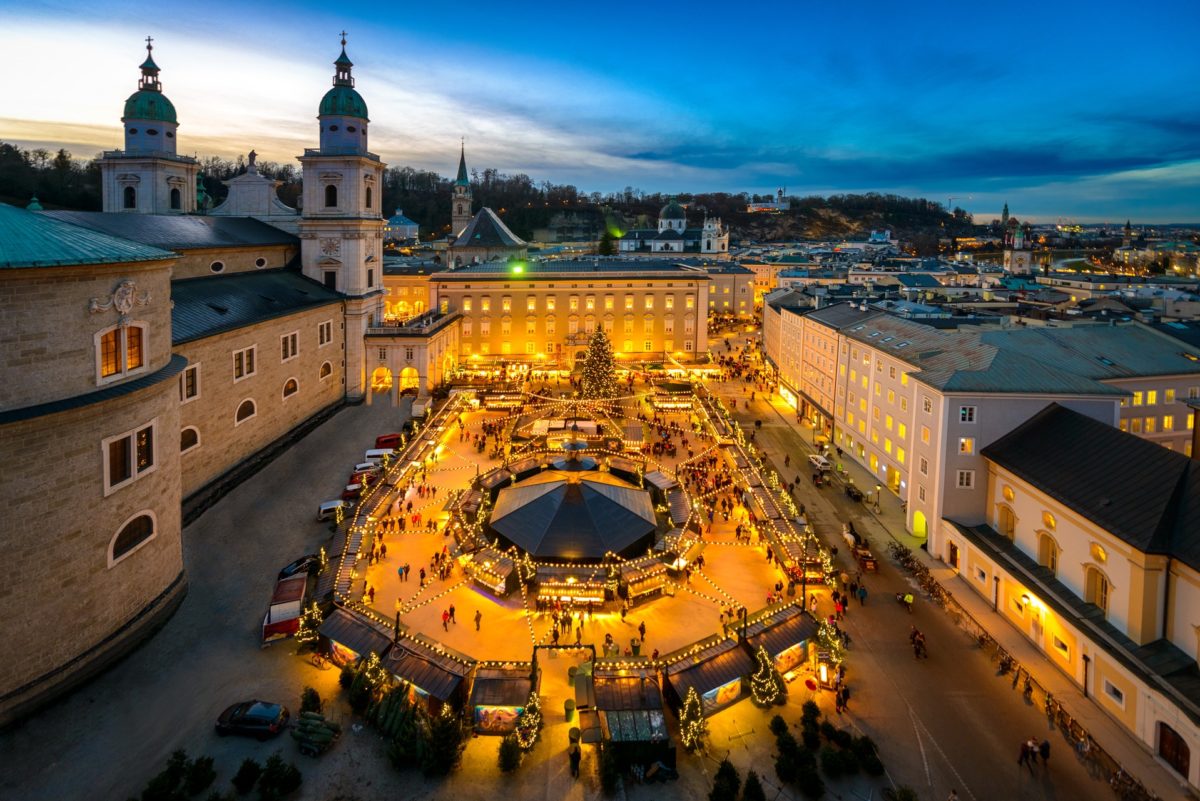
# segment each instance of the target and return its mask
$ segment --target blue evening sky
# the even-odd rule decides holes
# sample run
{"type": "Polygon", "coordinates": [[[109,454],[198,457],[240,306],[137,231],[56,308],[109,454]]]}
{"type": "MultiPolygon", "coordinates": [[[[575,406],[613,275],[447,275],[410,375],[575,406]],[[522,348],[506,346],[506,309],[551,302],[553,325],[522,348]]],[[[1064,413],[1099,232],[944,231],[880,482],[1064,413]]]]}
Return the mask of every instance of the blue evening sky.
{"type": "Polygon", "coordinates": [[[316,143],[315,105],[328,85],[340,29],[346,28],[358,86],[371,109],[373,149],[389,162],[453,173],[459,137],[466,137],[469,163],[596,190],[731,191],[810,193],[890,191],[954,203],[988,219],[1007,201],[1017,216],[1085,221],[1200,221],[1200,3],[1195,0],[1013,4],[841,2],[715,3],[706,2],[406,3],[255,2],[153,3],[111,0],[16,3],[0,0],[0,45],[8,56],[0,120],[0,139],[28,146],[65,146],[83,157],[120,144],[120,105],[136,84],[142,37],[153,34],[166,93],[179,111],[181,150],[228,157],[255,149],[266,159],[285,160],[316,143]]]}

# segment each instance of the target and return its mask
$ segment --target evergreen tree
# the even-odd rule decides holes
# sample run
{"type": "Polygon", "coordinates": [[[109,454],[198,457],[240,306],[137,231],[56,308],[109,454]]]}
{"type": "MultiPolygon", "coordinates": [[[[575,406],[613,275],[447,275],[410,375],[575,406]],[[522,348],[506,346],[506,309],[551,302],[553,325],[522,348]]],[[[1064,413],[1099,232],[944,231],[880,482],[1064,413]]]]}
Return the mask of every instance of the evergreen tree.
{"type": "Polygon", "coordinates": [[[689,687],[680,716],[681,739],[685,748],[689,751],[694,751],[702,745],[703,738],[707,733],[707,723],[704,717],[702,704],[699,697],[694,688],[689,687]]]}
{"type": "Polygon", "coordinates": [[[737,770],[726,757],[720,764],[714,777],[714,782],[709,797],[709,801],[737,801],[741,781],[737,770]]]}
{"type": "Polygon", "coordinates": [[[532,692],[526,705],[517,720],[514,734],[520,747],[525,751],[531,750],[538,740],[543,724],[543,719],[540,709],[540,702],[537,692],[532,692]]]}
{"type": "Polygon", "coordinates": [[[432,717],[430,721],[428,747],[424,750],[422,762],[423,773],[428,776],[447,775],[458,765],[463,747],[463,732],[461,724],[448,705],[444,705],[441,714],[432,717]]]}
{"type": "Polygon", "coordinates": [[[617,393],[617,385],[615,373],[615,362],[611,343],[602,326],[598,325],[591,339],[585,358],[582,374],[582,397],[586,399],[599,399],[615,397],[617,393]]]}
{"type": "Polygon", "coordinates": [[[750,679],[752,698],[755,704],[765,707],[782,702],[785,689],[781,678],[772,664],[769,656],[764,647],[760,646],[756,654],[757,662],[757,667],[750,679]]]}
{"type": "Polygon", "coordinates": [[[754,770],[750,770],[747,775],[742,792],[742,801],[766,801],[765,797],[765,793],[760,780],[757,774],[754,770]]]}
{"type": "Polygon", "coordinates": [[[605,230],[598,243],[597,254],[603,256],[610,256],[616,254],[616,240],[611,231],[605,230]]]}

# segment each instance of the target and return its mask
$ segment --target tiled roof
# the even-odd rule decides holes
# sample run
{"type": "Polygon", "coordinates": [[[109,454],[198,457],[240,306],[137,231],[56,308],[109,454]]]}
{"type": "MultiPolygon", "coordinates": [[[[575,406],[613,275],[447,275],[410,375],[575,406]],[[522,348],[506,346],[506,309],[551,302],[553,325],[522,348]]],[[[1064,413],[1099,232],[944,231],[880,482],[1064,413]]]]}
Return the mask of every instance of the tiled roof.
{"type": "Polygon", "coordinates": [[[213,276],[172,282],[172,313],[173,341],[176,345],[297,312],[308,308],[340,302],[343,296],[293,270],[278,269],[266,271],[213,276]]]}
{"type": "Polygon", "coordinates": [[[608,259],[568,260],[531,260],[517,262],[493,261],[467,265],[437,274],[437,281],[488,278],[500,278],[516,280],[527,277],[562,274],[628,274],[632,276],[643,276],[649,274],[669,274],[688,279],[709,280],[707,275],[703,270],[662,259],[608,259]]]}
{"type": "Polygon", "coordinates": [[[1114,325],[1088,325],[1063,328],[1028,328],[986,332],[981,335],[984,342],[995,345],[1007,352],[1020,354],[1052,368],[1099,380],[1143,376],[1182,374],[1200,374],[1200,349],[1185,347],[1162,336],[1140,322],[1114,325]]]}
{"type": "Polygon", "coordinates": [[[263,222],[249,217],[235,217],[188,215],[154,215],[105,212],[65,211],[45,211],[41,215],[84,228],[160,248],[177,251],[190,249],[276,245],[299,245],[298,238],[263,222]]]}
{"type": "Polygon", "coordinates": [[[27,268],[138,262],[174,258],[175,254],[139,243],[82,228],[37,213],[0,203],[0,268],[27,268]]]}
{"type": "Polygon", "coordinates": [[[1200,571],[1200,462],[1057,404],[1051,405],[981,451],[983,456],[1143,552],[1172,555],[1200,571]]]}
{"type": "Polygon", "coordinates": [[[510,231],[492,209],[485,207],[480,210],[456,237],[453,247],[524,248],[528,244],[510,231]]]}

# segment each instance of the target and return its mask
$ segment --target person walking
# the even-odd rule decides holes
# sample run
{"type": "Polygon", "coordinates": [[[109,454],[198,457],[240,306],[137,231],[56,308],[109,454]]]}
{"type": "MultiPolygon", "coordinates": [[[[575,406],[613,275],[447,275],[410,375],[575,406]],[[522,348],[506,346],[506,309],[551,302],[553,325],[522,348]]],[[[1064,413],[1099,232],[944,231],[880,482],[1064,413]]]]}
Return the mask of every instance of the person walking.
{"type": "Polygon", "coordinates": [[[449,620],[455,623],[457,622],[455,616],[456,611],[455,607],[452,603],[448,610],[449,616],[449,620]]]}
{"type": "Polygon", "coordinates": [[[480,630],[480,625],[482,618],[482,614],[480,610],[477,610],[474,616],[474,620],[476,628],[476,632],[480,630]]]}
{"type": "Polygon", "coordinates": [[[1050,755],[1050,744],[1048,740],[1043,740],[1039,746],[1039,752],[1043,765],[1047,765],[1050,755]]]}
{"type": "Polygon", "coordinates": [[[568,753],[572,778],[579,778],[579,769],[581,758],[581,750],[578,743],[572,743],[568,753]]]}
{"type": "Polygon", "coordinates": [[[644,621],[639,623],[638,628],[640,639],[644,642],[646,634],[646,627],[644,621]]]}
{"type": "Polygon", "coordinates": [[[864,606],[868,593],[867,589],[864,584],[858,587],[857,595],[860,602],[860,606],[864,606]]]}
{"type": "Polygon", "coordinates": [[[444,630],[448,632],[449,611],[444,609],[442,615],[442,622],[444,630]]]}
{"type": "Polygon", "coordinates": [[[1031,775],[1033,772],[1032,760],[1034,756],[1029,747],[1028,742],[1022,740],[1020,747],[1020,753],[1018,761],[1018,768],[1022,765],[1028,765],[1031,775]]]}

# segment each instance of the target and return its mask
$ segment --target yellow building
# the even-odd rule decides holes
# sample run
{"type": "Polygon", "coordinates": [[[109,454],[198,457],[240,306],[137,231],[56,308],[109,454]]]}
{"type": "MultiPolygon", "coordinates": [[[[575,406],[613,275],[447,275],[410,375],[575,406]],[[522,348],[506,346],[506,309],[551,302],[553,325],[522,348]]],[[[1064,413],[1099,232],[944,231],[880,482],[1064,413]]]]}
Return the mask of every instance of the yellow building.
{"type": "Polygon", "coordinates": [[[1200,783],[1200,685],[1197,662],[1200,632],[1200,472],[1198,462],[1054,403],[985,449],[987,522],[979,526],[948,518],[940,520],[944,539],[937,552],[964,580],[1078,685],[1102,710],[1126,728],[1195,791],[1200,783]]]}
{"type": "Polygon", "coordinates": [[[608,333],[618,360],[633,363],[660,362],[668,357],[687,362],[707,352],[707,311],[711,278],[702,268],[657,261],[596,260],[592,261],[537,261],[487,262],[438,273],[432,277],[434,299],[440,313],[462,312],[460,359],[478,364],[512,362],[569,368],[583,355],[591,332],[599,325],[608,333]]]}

